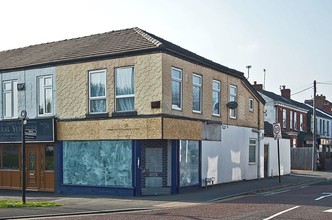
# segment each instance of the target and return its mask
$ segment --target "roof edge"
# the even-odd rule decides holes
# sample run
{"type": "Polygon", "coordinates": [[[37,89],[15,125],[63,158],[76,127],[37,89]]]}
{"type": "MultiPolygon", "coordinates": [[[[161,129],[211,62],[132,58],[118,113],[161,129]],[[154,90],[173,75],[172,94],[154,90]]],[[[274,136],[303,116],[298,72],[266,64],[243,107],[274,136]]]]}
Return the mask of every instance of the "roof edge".
{"type": "Polygon", "coordinates": [[[134,27],[133,30],[137,33],[143,37],[147,40],[154,44],[155,46],[160,47],[158,46],[162,45],[162,43],[156,39],[151,36],[141,29],[137,27],[134,27]]]}

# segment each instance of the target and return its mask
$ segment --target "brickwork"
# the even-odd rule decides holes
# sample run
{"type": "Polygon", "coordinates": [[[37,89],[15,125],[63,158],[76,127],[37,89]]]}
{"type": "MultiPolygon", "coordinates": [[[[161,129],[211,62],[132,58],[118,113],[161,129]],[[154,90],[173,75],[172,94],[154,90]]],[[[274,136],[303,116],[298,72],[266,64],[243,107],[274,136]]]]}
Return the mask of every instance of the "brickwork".
{"type": "Polygon", "coordinates": [[[264,124],[263,115],[263,106],[243,83],[240,79],[199,65],[194,64],[184,60],[163,53],[163,113],[194,118],[220,121],[224,124],[258,128],[258,118],[260,118],[260,128],[263,128],[264,124]],[[182,89],[183,97],[182,95],[183,105],[181,111],[176,110],[172,110],[172,93],[171,72],[173,66],[182,70],[182,89]],[[192,77],[193,73],[202,75],[203,100],[202,107],[202,113],[193,113],[192,108],[192,77]],[[219,80],[221,83],[221,117],[212,116],[212,80],[219,80]],[[238,98],[237,119],[231,119],[229,115],[229,110],[226,105],[229,100],[229,86],[231,85],[237,86],[238,91],[237,96],[238,98]],[[249,111],[249,98],[254,98],[254,112],[249,111]],[[258,112],[258,107],[260,111],[258,112]]]}
{"type": "Polygon", "coordinates": [[[161,58],[161,54],[151,54],[140,56],[130,57],[100,61],[68,65],[60,66],[56,68],[57,94],[57,115],[60,119],[73,118],[84,118],[88,111],[88,96],[89,98],[88,71],[95,70],[106,69],[106,85],[107,89],[106,93],[107,111],[110,115],[115,110],[114,103],[115,98],[114,89],[114,77],[115,67],[134,66],[135,82],[135,110],[140,114],[152,114],[161,113],[161,108],[151,109],[151,101],[162,101],[162,81],[161,58]]]}
{"type": "Polygon", "coordinates": [[[161,177],[162,179],[162,187],[167,187],[168,171],[168,155],[167,140],[143,140],[145,141],[140,141],[141,145],[141,158],[142,174],[141,183],[143,188],[145,187],[146,183],[146,177],[161,177]],[[148,155],[146,155],[146,149],[149,148],[162,148],[162,170],[159,171],[161,172],[150,172],[147,166],[147,161],[148,155]]]}

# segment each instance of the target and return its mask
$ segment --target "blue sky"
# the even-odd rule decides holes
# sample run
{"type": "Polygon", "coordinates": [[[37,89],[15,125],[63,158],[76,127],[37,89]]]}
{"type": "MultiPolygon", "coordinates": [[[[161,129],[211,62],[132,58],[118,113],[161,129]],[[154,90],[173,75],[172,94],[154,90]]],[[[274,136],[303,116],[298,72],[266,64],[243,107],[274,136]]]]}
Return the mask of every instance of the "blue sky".
{"type": "MultiPolygon", "coordinates": [[[[189,50],[228,67],[247,73],[246,65],[251,65],[249,81],[253,82],[264,83],[264,73],[262,69],[266,69],[265,89],[280,94],[279,88],[282,84],[291,89],[292,94],[296,93],[312,86],[314,80],[318,81],[317,94],[323,94],[332,102],[332,1],[327,0],[161,0],[69,0],[12,0],[0,2],[1,11],[0,16],[1,23],[0,50],[12,49],[37,44],[67,39],[133,27],[139,27],[189,50]]],[[[292,96],[296,100],[302,102],[313,97],[313,88],[292,96]]]]}

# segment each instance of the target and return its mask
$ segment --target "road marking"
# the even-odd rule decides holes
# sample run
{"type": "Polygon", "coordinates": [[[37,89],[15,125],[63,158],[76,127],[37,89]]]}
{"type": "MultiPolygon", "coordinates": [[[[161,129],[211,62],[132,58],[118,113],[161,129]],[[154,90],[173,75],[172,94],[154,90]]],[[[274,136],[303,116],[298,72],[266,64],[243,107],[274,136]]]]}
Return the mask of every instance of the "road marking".
{"type": "Polygon", "coordinates": [[[156,205],[153,206],[158,207],[168,208],[175,207],[182,207],[196,205],[199,203],[180,202],[169,202],[165,203],[156,205]]]}
{"type": "Polygon", "coordinates": [[[330,210],[326,210],[323,212],[328,212],[332,213],[332,209],[328,209],[330,210]]]}
{"type": "Polygon", "coordinates": [[[284,191],[271,192],[264,195],[262,196],[269,196],[283,193],[290,191],[291,190],[282,190],[284,191]]]}
{"type": "Polygon", "coordinates": [[[321,194],[327,194],[325,196],[321,196],[321,197],[315,199],[315,201],[321,200],[321,199],[332,196],[332,193],[328,193],[325,192],[321,194]]]}
{"type": "Polygon", "coordinates": [[[300,187],[301,189],[309,187],[307,185],[305,186],[300,187]]]}
{"type": "Polygon", "coordinates": [[[275,217],[287,212],[295,209],[300,207],[301,206],[296,206],[294,207],[293,207],[289,209],[282,211],[278,213],[276,213],[276,214],[262,220],[269,220],[275,217]]]}

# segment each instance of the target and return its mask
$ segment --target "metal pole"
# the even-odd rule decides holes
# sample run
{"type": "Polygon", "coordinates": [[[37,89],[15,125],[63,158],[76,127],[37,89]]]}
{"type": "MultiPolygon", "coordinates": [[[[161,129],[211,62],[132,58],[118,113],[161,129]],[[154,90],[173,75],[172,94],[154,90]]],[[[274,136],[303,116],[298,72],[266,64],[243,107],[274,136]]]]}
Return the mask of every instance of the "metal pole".
{"type": "Polygon", "coordinates": [[[280,164],[280,151],[279,142],[279,138],[277,139],[277,143],[278,157],[278,167],[279,179],[279,183],[281,183],[281,179],[280,164]]]}
{"type": "Polygon", "coordinates": [[[316,119],[316,80],[314,80],[314,90],[313,107],[313,134],[312,155],[312,171],[316,170],[316,160],[317,162],[316,155],[316,134],[317,130],[316,119]]]}
{"type": "Polygon", "coordinates": [[[25,110],[24,109],[21,113],[22,125],[22,203],[25,204],[26,202],[26,154],[25,137],[25,124],[27,123],[27,119],[26,118],[27,114],[25,110]]]}

